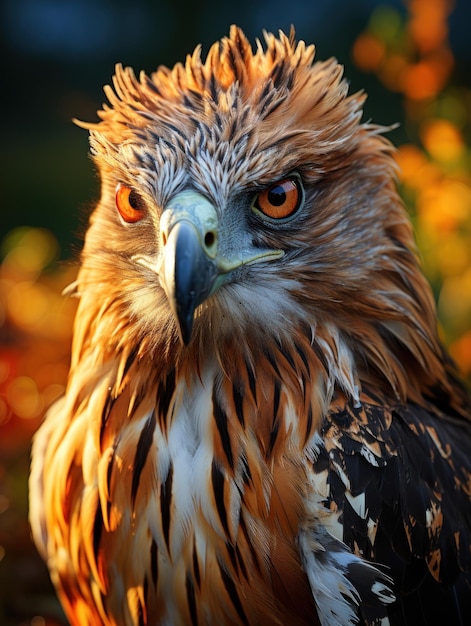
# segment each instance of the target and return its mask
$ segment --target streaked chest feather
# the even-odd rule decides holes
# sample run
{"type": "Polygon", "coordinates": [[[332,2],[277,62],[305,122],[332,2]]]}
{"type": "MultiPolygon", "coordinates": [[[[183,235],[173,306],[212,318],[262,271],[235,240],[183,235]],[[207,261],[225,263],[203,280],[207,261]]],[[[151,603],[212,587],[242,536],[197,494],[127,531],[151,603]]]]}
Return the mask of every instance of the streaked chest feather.
{"type": "MultiPolygon", "coordinates": [[[[249,622],[260,623],[266,607],[275,602],[273,579],[282,559],[289,563],[283,586],[286,597],[292,595],[294,585],[305,590],[304,610],[313,610],[309,589],[304,579],[296,541],[299,517],[303,516],[306,480],[303,465],[308,458],[301,452],[315,420],[311,415],[309,424],[297,419],[301,405],[312,413],[310,389],[293,396],[289,387],[267,375],[266,385],[251,389],[247,371],[241,371],[237,384],[223,376],[215,363],[209,363],[199,377],[175,378],[173,388],[157,388],[157,405],[139,414],[137,409],[132,420],[118,432],[101,460],[103,480],[98,485],[100,502],[104,503],[103,529],[95,543],[97,560],[103,563],[130,562],[137,553],[151,556],[131,564],[127,586],[146,589],[151,597],[141,600],[136,596],[133,612],[136,616],[145,604],[147,612],[159,616],[157,623],[189,623],[189,611],[198,611],[204,623],[243,623],[242,610],[249,622]],[[242,605],[239,594],[248,594],[255,577],[259,591],[242,605]],[[121,536],[121,540],[108,541],[108,532],[121,536]],[[130,511],[129,520],[123,518],[122,510],[130,511]],[[198,610],[193,604],[193,596],[198,597],[198,610]],[[150,580],[155,588],[149,593],[150,580]],[[208,589],[220,589],[216,595],[208,589]]],[[[112,568],[108,567],[106,604],[120,603],[110,579],[112,568]]],[[[281,599],[275,623],[288,610],[281,599]]]]}

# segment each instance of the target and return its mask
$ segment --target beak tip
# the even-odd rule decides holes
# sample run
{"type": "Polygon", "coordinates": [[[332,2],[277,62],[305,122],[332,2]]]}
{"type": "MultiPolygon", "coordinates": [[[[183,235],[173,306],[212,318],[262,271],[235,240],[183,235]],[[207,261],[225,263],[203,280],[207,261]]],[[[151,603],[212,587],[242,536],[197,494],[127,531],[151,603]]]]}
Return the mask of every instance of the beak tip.
{"type": "Polygon", "coordinates": [[[179,337],[181,342],[184,346],[188,346],[191,340],[192,336],[195,308],[192,304],[183,302],[184,306],[182,306],[182,302],[176,301],[174,311],[179,337]]]}
{"type": "Polygon", "coordinates": [[[179,334],[181,342],[184,346],[188,346],[190,342],[192,333],[191,323],[190,325],[184,324],[180,324],[179,329],[179,334]]]}
{"type": "Polygon", "coordinates": [[[169,234],[165,247],[163,286],[176,320],[180,342],[187,347],[191,340],[195,309],[208,297],[217,274],[217,268],[213,259],[209,257],[201,242],[201,237],[196,227],[190,221],[182,219],[175,224],[169,234]]]}

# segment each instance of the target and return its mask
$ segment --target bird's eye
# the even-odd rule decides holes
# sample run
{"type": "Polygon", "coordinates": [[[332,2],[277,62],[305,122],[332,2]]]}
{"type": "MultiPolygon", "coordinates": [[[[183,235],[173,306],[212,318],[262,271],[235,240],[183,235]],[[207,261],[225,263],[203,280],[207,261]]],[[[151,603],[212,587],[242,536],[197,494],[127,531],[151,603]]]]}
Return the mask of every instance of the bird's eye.
{"type": "Polygon", "coordinates": [[[270,218],[277,220],[285,219],[290,217],[298,210],[302,203],[304,195],[301,183],[298,177],[293,176],[281,180],[272,185],[258,194],[256,198],[253,206],[264,215],[270,218]]]}
{"type": "Polygon", "coordinates": [[[134,223],[140,221],[145,215],[143,202],[137,192],[130,187],[121,183],[119,183],[116,190],[116,205],[119,213],[124,221],[128,223],[134,223]]]}

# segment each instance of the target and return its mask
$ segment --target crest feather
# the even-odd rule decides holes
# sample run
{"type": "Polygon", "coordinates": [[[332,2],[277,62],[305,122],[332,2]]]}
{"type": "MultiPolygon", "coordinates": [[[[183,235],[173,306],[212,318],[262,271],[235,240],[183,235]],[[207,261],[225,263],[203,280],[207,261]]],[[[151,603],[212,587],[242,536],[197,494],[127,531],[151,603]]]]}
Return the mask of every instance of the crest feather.
{"type": "Polygon", "coordinates": [[[263,31],[264,44],[257,38],[254,50],[240,28],[232,25],[229,35],[212,45],[204,61],[199,44],[184,63],[178,63],[172,68],[161,66],[149,76],[142,71],[137,79],[133,69],[117,64],[112,82],[103,89],[108,101],[98,113],[101,123],[76,122],[79,126],[106,134],[111,141],[125,141],[134,130],[146,128],[151,118],[157,122],[163,119],[174,120],[177,127],[181,123],[181,132],[186,135],[197,125],[193,120],[202,115],[212,125],[217,106],[223,110],[249,108],[255,123],[267,121],[261,133],[271,134],[281,125],[290,136],[301,133],[305,142],[305,130],[314,131],[315,141],[322,141],[323,130],[328,126],[330,140],[336,141],[346,133],[350,139],[352,127],[358,126],[364,96],[360,94],[347,96],[348,86],[343,77],[343,67],[334,59],[315,63],[315,46],[296,41],[293,27],[288,36],[282,31],[277,35],[263,31]]]}

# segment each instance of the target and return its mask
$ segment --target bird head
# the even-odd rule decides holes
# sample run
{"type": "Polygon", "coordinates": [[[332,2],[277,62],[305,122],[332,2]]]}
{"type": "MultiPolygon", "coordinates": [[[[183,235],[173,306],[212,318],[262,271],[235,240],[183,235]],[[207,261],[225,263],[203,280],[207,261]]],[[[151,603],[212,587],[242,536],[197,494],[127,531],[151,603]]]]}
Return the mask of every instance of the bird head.
{"type": "Polygon", "coordinates": [[[90,131],[92,154],[101,174],[102,196],[92,215],[85,245],[79,288],[94,311],[94,329],[102,318],[110,342],[139,344],[151,352],[219,349],[220,345],[253,346],[267,338],[289,345],[296,333],[305,333],[316,352],[323,352],[340,372],[346,359],[349,369],[363,369],[364,376],[386,376],[398,395],[407,393],[413,369],[439,368],[440,349],[436,338],[434,305],[429,289],[418,267],[410,225],[396,189],[392,146],[382,135],[384,128],[361,122],[364,93],[349,94],[342,67],[334,59],[314,63],[315,48],[284,34],[264,34],[265,44],[258,41],[254,51],[240,29],[233,26],[228,37],[213,45],[203,61],[200,48],[171,69],[160,67],[150,76],[117,66],[112,87],[104,88],[109,102],[99,113],[100,123],[84,124],[90,131]]]}

